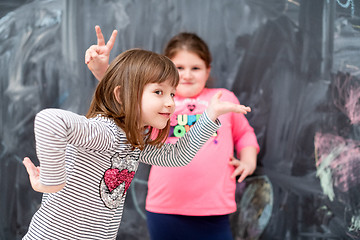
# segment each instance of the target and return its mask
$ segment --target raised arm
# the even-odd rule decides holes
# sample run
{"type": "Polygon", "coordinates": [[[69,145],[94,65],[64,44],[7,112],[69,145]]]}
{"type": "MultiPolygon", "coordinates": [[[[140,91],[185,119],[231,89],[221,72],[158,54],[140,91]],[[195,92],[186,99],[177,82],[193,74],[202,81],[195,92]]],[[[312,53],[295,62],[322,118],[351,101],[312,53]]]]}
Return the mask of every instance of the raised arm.
{"type": "Polygon", "coordinates": [[[230,112],[245,114],[252,110],[248,107],[230,102],[220,100],[221,92],[219,92],[213,96],[208,107],[199,119],[189,131],[174,144],[165,144],[160,148],[149,145],[141,152],[140,159],[142,162],[153,165],[171,167],[185,166],[190,162],[197,152],[202,146],[213,134],[220,126],[220,122],[216,119],[221,115],[230,112]]]}
{"type": "Polygon", "coordinates": [[[105,45],[105,40],[103,35],[99,26],[97,25],[95,28],[97,39],[97,45],[93,45],[89,47],[86,51],[85,56],[85,63],[96,78],[100,81],[104,75],[109,65],[109,61],[110,53],[114,45],[117,34],[117,30],[114,30],[108,42],[105,45]]]}

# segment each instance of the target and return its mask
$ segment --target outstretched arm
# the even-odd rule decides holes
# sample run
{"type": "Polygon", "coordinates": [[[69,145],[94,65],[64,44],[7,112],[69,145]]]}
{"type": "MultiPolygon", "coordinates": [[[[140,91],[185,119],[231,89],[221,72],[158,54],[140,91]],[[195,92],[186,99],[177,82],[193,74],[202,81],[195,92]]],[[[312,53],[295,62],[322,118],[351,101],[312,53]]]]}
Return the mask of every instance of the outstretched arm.
{"type": "Polygon", "coordinates": [[[164,144],[160,149],[154,146],[148,145],[146,147],[141,153],[140,157],[140,161],[148,164],[160,166],[173,167],[185,166],[191,161],[197,152],[202,146],[213,134],[221,125],[217,119],[220,115],[230,112],[242,113],[245,114],[252,110],[246,106],[220,100],[221,92],[219,92],[213,96],[208,107],[199,119],[189,131],[174,144],[164,144]]]}
{"type": "Polygon", "coordinates": [[[99,26],[95,26],[95,27],[97,38],[97,45],[93,45],[89,47],[86,51],[85,56],[85,63],[91,71],[96,78],[100,81],[104,75],[109,65],[109,61],[110,53],[114,45],[117,34],[117,30],[114,30],[108,42],[105,45],[105,40],[103,35],[99,26]]]}

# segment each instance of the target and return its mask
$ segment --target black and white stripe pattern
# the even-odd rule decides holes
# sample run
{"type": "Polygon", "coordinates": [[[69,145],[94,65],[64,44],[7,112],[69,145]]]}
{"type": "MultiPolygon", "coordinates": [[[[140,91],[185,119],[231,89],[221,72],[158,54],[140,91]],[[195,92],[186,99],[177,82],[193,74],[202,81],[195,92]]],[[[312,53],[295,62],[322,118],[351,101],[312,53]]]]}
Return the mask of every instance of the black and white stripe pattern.
{"type": "Polygon", "coordinates": [[[126,192],[123,193],[116,204],[117,208],[108,208],[102,198],[100,186],[103,181],[105,172],[113,166],[111,160],[115,153],[121,161],[121,165],[136,172],[139,160],[145,163],[163,166],[183,166],[189,162],[201,146],[218,128],[219,124],[214,123],[204,114],[189,132],[174,145],[166,144],[161,149],[148,145],[142,153],[139,149],[132,150],[130,145],[126,143],[126,137],[124,133],[112,120],[102,117],[91,119],[63,110],[55,109],[47,109],[42,111],[36,116],[35,125],[35,131],[37,154],[40,161],[42,183],[46,185],[57,185],[66,182],[66,186],[60,192],[49,194],[44,194],[40,209],[36,212],[30,224],[28,232],[22,239],[115,239],[120,224],[126,192]]]}
{"type": "Polygon", "coordinates": [[[194,126],[189,130],[189,132],[182,137],[174,144],[164,144],[162,148],[158,148],[149,145],[141,152],[140,157],[140,161],[151,165],[171,167],[175,167],[184,166],[188,164],[196,154],[201,147],[212,135],[220,126],[220,123],[217,119],[216,123],[212,122],[208,117],[206,111],[205,111],[194,126]]]}

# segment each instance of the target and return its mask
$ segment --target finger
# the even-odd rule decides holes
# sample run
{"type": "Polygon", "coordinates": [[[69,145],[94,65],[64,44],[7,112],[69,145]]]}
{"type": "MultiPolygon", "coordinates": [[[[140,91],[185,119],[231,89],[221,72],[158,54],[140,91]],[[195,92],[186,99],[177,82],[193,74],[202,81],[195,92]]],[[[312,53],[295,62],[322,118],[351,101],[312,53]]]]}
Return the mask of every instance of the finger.
{"type": "Polygon", "coordinates": [[[93,57],[98,55],[98,53],[99,49],[97,45],[93,45],[91,46],[86,50],[85,55],[85,63],[87,64],[91,61],[93,57]]]}
{"type": "Polygon", "coordinates": [[[106,45],[109,49],[111,51],[114,45],[117,34],[117,30],[114,30],[109,40],[106,45]]]}
{"type": "Polygon", "coordinates": [[[235,167],[238,167],[240,165],[240,161],[233,157],[230,157],[230,159],[229,164],[235,167]]]}
{"type": "Polygon", "coordinates": [[[23,161],[23,163],[29,175],[30,176],[31,176],[35,175],[36,169],[35,165],[31,162],[30,158],[26,157],[25,157],[23,161]]]}
{"type": "Polygon", "coordinates": [[[251,112],[251,108],[247,106],[241,105],[245,111],[250,112],[251,112]]]}
{"type": "Polygon", "coordinates": [[[246,178],[248,174],[247,171],[244,170],[240,176],[240,178],[238,180],[239,184],[240,183],[246,178]]]}
{"type": "Polygon", "coordinates": [[[85,58],[85,64],[88,64],[91,60],[92,59],[91,56],[89,48],[87,51],[86,49],[85,58]]]}
{"type": "Polygon", "coordinates": [[[95,29],[97,37],[97,45],[102,46],[106,45],[105,44],[104,36],[103,35],[101,31],[101,28],[97,25],[96,24],[95,29]]]}
{"type": "Polygon", "coordinates": [[[222,91],[218,91],[214,96],[215,99],[220,99],[222,95],[222,91]]]}
{"type": "Polygon", "coordinates": [[[36,169],[36,173],[38,177],[40,174],[40,166],[37,166],[36,169]]]}
{"type": "Polygon", "coordinates": [[[91,50],[90,52],[89,50],[89,54],[92,60],[98,57],[99,55],[97,51],[95,51],[91,50]]]}
{"type": "Polygon", "coordinates": [[[236,167],[240,166],[239,165],[239,163],[235,161],[231,161],[230,160],[229,165],[236,167]]]}
{"type": "Polygon", "coordinates": [[[243,105],[238,105],[234,107],[237,108],[233,111],[238,113],[247,114],[249,112],[251,112],[251,108],[243,105]]]}
{"type": "Polygon", "coordinates": [[[231,175],[232,180],[233,179],[237,177],[235,176],[238,176],[242,174],[243,170],[243,168],[239,168],[239,167],[235,169],[231,175]]]}
{"type": "Polygon", "coordinates": [[[230,161],[238,160],[234,157],[234,156],[230,156],[230,161]]]}
{"type": "Polygon", "coordinates": [[[233,173],[236,177],[237,176],[243,173],[244,169],[244,167],[241,167],[239,163],[238,166],[234,171],[233,173]]]}

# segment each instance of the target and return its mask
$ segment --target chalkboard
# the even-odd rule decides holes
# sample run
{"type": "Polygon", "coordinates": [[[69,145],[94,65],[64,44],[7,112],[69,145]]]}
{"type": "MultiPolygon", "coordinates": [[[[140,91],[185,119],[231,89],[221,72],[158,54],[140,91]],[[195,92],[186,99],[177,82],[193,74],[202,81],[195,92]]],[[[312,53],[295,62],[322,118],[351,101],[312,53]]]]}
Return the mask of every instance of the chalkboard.
{"type": "MultiPolygon", "coordinates": [[[[84,63],[84,51],[96,41],[94,25],[100,25],[107,39],[114,28],[120,32],[110,58],[129,48],[139,47],[160,53],[171,36],[181,31],[195,32],[208,43],[214,59],[212,66],[213,87],[224,87],[233,91],[242,103],[252,107],[252,112],[246,116],[254,128],[261,148],[258,158],[258,166],[254,175],[238,186],[237,195],[238,211],[231,216],[232,229],[236,239],[360,239],[360,53],[360,0],[180,0],[159,1],[155,0],[115,1],[101,0],[25,0],[7,1],[1,0],[0,5],[0,141],[0,239],[20,239],[26,232],[32,216],[39,206],[42,195],[32,190],[22,160],[25,155],[36,161],[33,122],[35,114],[44,108],[53,107],[66,109],[82,114],[86,113],[94,89],[97,83],[84,63]]],[[[141,165],[129,190],[117,240],[149,239],[144,211],[147,182],[150,166],[141,165]]]]}

